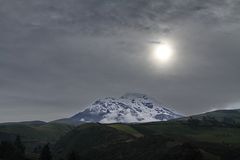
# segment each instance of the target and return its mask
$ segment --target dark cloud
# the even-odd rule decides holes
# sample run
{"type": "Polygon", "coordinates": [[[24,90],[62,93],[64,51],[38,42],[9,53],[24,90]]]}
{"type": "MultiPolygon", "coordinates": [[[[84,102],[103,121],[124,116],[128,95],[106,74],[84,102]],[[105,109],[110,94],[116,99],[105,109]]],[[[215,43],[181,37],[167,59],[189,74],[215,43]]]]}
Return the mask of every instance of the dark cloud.
{"type": "Polygon", "coordinates": [[[210,110],[214,108],[236,107],[239,102],[240,90],[239,62],[240,20],[240,14],[239,10],[240,4],[237,0],[205,0],[201,1],[193,0],[121,0],[117,1],[107,0],[27,0],[0,0],[0,111],[0,121],[11,121],[37,119],[51,120],[70,115],[81,110],[96,98],[108,96],[119,96],[127,92],[140,92],[148,94],[165,103],[171,105],[173,109],[185,114],[197,113],[210,110]],[[163,39],[168,39],[173,42],[176,54],[176,61],[169,67],[156,66],[148,59],[152,45],[148,41],[158,41],[163,39]]]}

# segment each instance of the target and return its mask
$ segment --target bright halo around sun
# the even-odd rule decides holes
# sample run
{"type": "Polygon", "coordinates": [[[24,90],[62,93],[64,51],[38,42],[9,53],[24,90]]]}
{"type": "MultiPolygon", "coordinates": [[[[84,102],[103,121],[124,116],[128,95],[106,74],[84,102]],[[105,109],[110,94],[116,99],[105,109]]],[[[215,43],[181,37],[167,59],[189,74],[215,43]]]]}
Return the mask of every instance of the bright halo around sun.
{"type": "Polygon", "coordinates": [[[153,51],[153,57],[155,61],[163,63],[167,63],[171,61],[173,57],[173,49],[171,45],[167,43],[162,43],[155,45],[153,51]]]}

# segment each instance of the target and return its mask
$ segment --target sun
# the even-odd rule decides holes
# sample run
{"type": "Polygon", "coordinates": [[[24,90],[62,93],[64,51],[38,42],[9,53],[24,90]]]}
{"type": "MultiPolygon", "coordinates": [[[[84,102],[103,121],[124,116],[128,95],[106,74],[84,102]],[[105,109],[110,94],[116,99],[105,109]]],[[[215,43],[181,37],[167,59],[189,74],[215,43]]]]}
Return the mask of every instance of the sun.
{"type": "Polygon", "coordinates": [[[167,43],[161,43],[155,46],[154,47],[153,54],[153,58],[157,61],[164,63],[166,63],[170,61],[172,59],[173,55],[173,49],[171,45],[167,43]]]}

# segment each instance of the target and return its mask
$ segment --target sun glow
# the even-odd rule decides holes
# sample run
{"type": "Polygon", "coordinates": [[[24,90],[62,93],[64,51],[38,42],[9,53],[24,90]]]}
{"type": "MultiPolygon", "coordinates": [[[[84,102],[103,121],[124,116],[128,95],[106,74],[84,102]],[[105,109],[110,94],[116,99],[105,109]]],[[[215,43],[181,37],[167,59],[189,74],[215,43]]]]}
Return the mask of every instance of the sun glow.
{"type": "Polygon", "coordinates": [[[173,56],[173,50],[172,46],[168,45],[170,44],[164,43],[163,43],[156,45],[154,48],[153,53],[153,57],[156,61],[160,62],[165,63],[169,62],[172,58],[173,56]]]}

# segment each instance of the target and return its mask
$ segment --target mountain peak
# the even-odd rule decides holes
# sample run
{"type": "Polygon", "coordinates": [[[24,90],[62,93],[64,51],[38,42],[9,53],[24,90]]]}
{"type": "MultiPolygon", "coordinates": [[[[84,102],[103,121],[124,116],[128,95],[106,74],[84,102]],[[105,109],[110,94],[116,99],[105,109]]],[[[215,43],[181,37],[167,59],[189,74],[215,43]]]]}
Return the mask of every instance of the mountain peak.
{"type": "Polygon", "coordinates": [[[148,98],[148,96],[144,94],[140,93],[127,93],[122,96],[120,97],[124,99],[125,98],[148,98]]]}
{"type": "Polygon", "coordinates": [[[173,112],[168,109],[165,105],[157,103],[154,99],[148,97],[147,95],[138,93],[128,93],[118,98],[108,97],[103,99],[99,99],[94,102],[90,105],[83,111],[70,118],[75,121],[85,122],[89,122],[112,123],[137,123],[146,122],[161,121],[165,121],[176,118],[181,117],[180,115],[173,112]]]}

